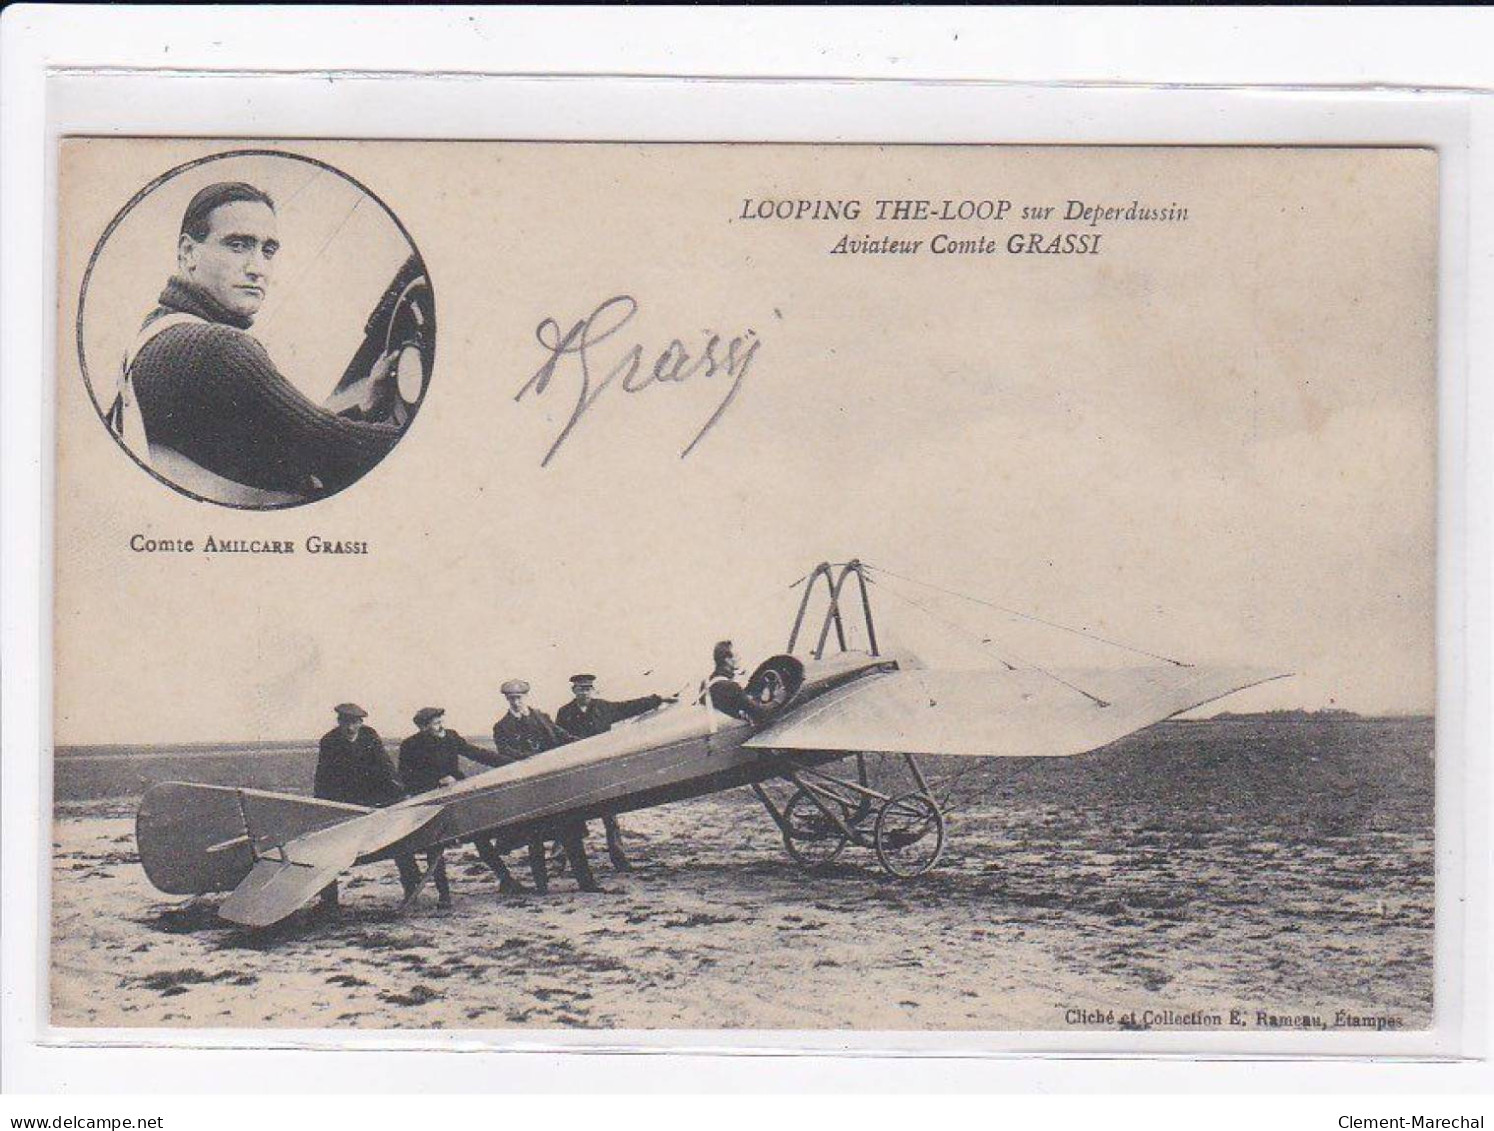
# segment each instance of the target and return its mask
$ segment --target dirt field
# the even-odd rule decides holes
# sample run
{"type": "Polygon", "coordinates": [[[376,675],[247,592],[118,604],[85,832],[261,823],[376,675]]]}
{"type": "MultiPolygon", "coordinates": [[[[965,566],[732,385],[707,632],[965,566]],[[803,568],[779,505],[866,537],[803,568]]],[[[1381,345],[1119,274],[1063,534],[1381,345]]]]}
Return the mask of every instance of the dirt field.
{"type": "Polygon", "coordinates": [[[1026,1029],[1210,1026],[1209,1018],[1243,1010],[1249,1026],[1350,1025],[1346,1016],[1414,1028],[1431,1022],[1432,878],[1430,722],[1381,722],[1173,724],[1107,753],[1059,762],[994,763],[952,785],[949,851],[937,870],[914,884],[881,880],[868,853],[851,849],[829,875],[807,877],[784,855],[776,830],[744,791],[624,817],[637,870],[611,873],[594,826],[593,857],[608,894],[583,895],[563,876],[546,896],[503,897],[469,847],[451,853],[456,909],[440,915],[429,893],[417,914],[398,916],[399,887],[393,864],[369,865],[344,879],[344,910],[334,922],[300,918],[269,934],[245,934],[216,919],[211,900],[186,906],[151,889],[134,854],[130,801],[61,802],[55,826],[53,1024],[67,1026],[510,1028],[514,1027],[1026,1029]]]}

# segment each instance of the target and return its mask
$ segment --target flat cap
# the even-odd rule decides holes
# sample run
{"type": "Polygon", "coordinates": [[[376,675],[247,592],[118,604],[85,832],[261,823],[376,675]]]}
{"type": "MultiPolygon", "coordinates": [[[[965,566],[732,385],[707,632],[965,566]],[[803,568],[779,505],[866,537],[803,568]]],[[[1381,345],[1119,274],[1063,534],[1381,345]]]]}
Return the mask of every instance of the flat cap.
{"type": "Polygon", "coordinates": [[[444,708],[438,707],[423,707],[413,715],[413,722],[419,728],[446,714],[444,708]]]}
{"type": "Polygon", "coordinates": [[[512,679],[505,682],[501,685],[500,692],[505,696],[513,694],[528,694],[531,690],[530,685],[527,681],[520,679],[512,679]]]}
{"type": "Polygon", "coordinates": [[[354,703],[348,702],[337,705],[334,709],[336,713],[339,717],[357,718],[360,719],[367,717],[368,712],[360,706],[354,703]]]}
{"type": "Polygon", "coordinates": [[[570,683],[576,688],[594,687],[597,681],[597,676],[587,673],[580,673],[570,676],[570,683]]]}

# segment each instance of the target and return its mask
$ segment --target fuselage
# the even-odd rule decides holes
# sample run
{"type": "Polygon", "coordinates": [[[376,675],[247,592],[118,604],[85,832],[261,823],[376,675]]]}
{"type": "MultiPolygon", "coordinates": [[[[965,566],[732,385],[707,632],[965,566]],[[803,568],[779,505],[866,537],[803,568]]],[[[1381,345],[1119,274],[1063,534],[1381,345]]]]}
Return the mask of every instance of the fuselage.
{"type": "MultiPolygon", "coordinates": [[[[381,859],[428,847],[462,841],[479,834],[493,837],[501,848],[514,847],[554,831],[559,825],[693,797],[778,776],[800,766],[810,766],[842,758],[844,754],[795,751],[791,754],[742,746],[759,728],[715,710],[706,702],[681,701],[617,725],[610,731],[406,800],[394,808],[436,807],[441,815],[417,833],[364,858],[381,859]]],[[[776,663],[796,675],[796,685],[778,712],[790,712],[829,690],[897,664],[886,657],[850,652],[815,661],[774,656],[759,672],[776,663]]]]}

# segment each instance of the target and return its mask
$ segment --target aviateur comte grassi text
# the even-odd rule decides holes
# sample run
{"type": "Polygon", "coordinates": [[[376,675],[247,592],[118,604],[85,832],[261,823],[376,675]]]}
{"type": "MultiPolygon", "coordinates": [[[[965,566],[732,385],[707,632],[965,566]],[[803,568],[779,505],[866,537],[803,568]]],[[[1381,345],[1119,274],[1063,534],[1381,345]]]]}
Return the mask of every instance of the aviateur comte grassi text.
{"type": "Polygon", "coordinates": [[[1003,198],[873,198],[746,198],[735,220],[752,222],[833,223],[876,221],[882,223],[950,222],[1026,225],[1026,229],[999,236],[971,233],[969,229],[918,236],[845,232],[828,250],[835,255],[914,255],[926,252],[935,255],[1099,255],[1104,232],[1064,230],[1050,226],[1033,231],[1034,224],[1077,226],[1093,230],[1102,224],[1176,224],[1188,221],[1188,209],[1176,202],[1156,205],[1136,198],[1122,202],[1097,202],[1072,198],[1056,204],[1022,204],[1003,198]]]}

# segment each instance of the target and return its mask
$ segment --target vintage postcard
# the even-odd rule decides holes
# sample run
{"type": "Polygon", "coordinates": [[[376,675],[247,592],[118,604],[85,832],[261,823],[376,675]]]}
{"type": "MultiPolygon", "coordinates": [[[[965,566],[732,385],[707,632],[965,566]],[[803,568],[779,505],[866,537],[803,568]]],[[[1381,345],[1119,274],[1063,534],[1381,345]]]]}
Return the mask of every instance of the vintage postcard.
{"type": "Polygon", "coordinates": [[[1279,1035],[1413,1031],[1433,1027],[1437,157],[1432,149],[263,141],[70,137],[60,144],[50,1024],[61,1029],[644,1030],[1158,1031],[1279,1035]]]}

